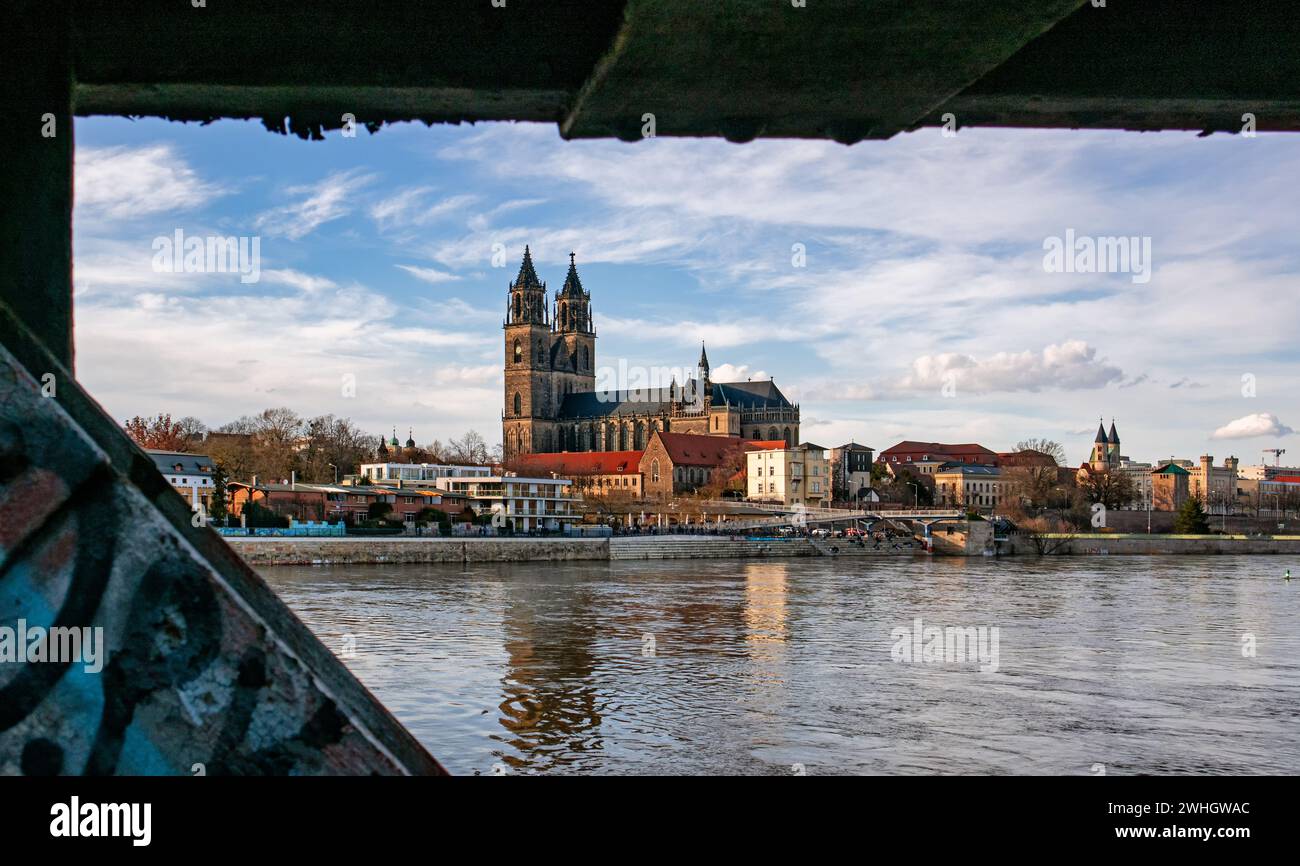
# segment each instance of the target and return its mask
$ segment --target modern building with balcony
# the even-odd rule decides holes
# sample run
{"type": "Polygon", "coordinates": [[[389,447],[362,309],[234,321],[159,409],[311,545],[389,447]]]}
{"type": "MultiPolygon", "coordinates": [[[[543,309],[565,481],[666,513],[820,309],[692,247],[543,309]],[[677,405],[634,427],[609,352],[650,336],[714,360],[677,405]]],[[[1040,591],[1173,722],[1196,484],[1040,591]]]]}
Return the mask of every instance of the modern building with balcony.
{"type": "Polygon", "coordinates": [[[415,486],[436,487],[440,478],[479,478],[492,476],[493,472],[490,467],[477,465],[457,465],[418,463],[401,463],[385,462],[360,465],[358,476],[349,476],[355,483],[385,486],[415,486]]]}
{"type": "Polygon", "coordinates": [[[437,482],[439,489],[465,496],[470,506],[479,514],[492,513],[496,524],[496,514],[516,531],[559,530],[581,519],[574,511],[574,504],[578,498],[571,489],[572,480],[550,477],[540,478],[500,475],[484,477],[440,477],[437,482]]]}

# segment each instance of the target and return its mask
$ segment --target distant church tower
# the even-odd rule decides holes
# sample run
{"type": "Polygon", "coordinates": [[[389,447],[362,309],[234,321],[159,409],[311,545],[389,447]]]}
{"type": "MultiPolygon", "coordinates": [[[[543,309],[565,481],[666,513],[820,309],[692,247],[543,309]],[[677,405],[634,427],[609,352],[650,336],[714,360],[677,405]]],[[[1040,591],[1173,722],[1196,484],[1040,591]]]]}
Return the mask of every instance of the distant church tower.
{"type": "Polygon", "coordinates": [[[1121,461],[1120,441],[1113,418],[1109,433],[1105,430],[1104,421],[1099,420],[1099,427],[1095,438],[1090,461],[1091,468],[1097,471],[1106,471],[1117,468],[1121,461]]]}
{"type": "Polygon", "coordinates": [[[507,459],[519,454],[577,449],[558,422],[566,394],[595,391],[595,332],[589,293],[584,290],[576,269],[575,255],[570,252],[570,267],[563,287],[550,304],[545,283],[539,280],[529,250],[526,246],[519,273],[508,289],[508,313],[504,322],[505,384],[503,419],[503,453],[507,459]]]}

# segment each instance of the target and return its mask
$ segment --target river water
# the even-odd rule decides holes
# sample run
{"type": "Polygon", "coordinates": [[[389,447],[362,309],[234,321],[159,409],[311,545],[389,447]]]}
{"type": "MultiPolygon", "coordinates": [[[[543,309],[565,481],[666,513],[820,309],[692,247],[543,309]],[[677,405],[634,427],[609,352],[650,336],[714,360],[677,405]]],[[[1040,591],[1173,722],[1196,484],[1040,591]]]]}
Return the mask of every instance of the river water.
{"type": "Polygon", "coordinates": [[[454,774],[1272,774],[1300,772],[1300,564],[1285,557],[1217,557],[933,558],[641,561],[402,566],[268,567],[261,572],[305,622],[454,774]],[[958,659],[924,630],[932,627],[971,629],[984,656],[958,659]],[[1285,583],[1287,566],[1299,577],[1285,583]]]}

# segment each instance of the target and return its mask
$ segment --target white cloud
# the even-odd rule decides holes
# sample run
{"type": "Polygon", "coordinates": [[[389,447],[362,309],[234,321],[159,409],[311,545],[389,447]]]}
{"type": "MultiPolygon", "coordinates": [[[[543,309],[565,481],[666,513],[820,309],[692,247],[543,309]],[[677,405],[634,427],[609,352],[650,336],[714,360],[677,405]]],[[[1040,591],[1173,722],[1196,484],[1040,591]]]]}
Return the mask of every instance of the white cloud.
{"type": "Polygon", "coordinates": [[[730,382],[743,382],[751,379],[762,380],[771,378],[764,370],[751,368],[751,365],[735,365],[724,363],[711,368],[710,376],[713,381],[725,383],[730,382]]]}
{"type": "Polygon", "coordinates": [[[1271,413],[1254,413],[1234,420],[1214,431],[1210,438],[1217,439],[1240,439],[1258,437],[1279,437],[1289,435],[1296,431],[1281,423],[1279,419],[1271,413]]]}
{"type": "Polygon", "coordinates": [[[285,191],[292,196],[302,196],[301,200],[262,212],[255,221],[256,227],[272,235],[281,235],[295,241],[309,234],[322,224],[344,217],[352,211],[358,193],[373,180],[373,176],[361,174],[357,169],[332,173],[317,184],[290,187],[285,191]]]}
{"type": "Polygon", "coordinates": [[[397,267],[405,271],[418,279],[431,284],[436,284],[461,280],[459,276],[451,273],[439,271],[433,268],[429,268],[398,264],[397,267]]]}
{"type": "Polygon", "coordinates": [[[913,362],[911,371],[898,382],[898,389],[905,392],[938,391],[948,384],[955,386],[956,390],[974,393],[1094,389],[1123,379],[1122,370],[1098,358],[1096,349],[1079,340],[1070,340],[1059,344],[1049,345],[1040,351],[1000,352],[983,359],[957,353],[946,353],[919,357],[913,362]]]}
{"type": "Polygon", "coordinates": [[[290,286],[307,294],[312,294],[327,290],[339,288],[333,280],[322,276],[306,274],[292,269],[273,269],[262,272],[261,279],[268,283],[290,286]]]}
{"type": "Polygon", "coordinates": [[[404,227],[425,225],[444,216],[464,209],[477,201],[479,196],[465,194],[451,196],[435,202],[431,201],[435,192],[434,187],[422,186],[404,190],[381,200],[370,207],[369,212],[372,219],[382,227],[404,227]]]}
{"type": "Polygon", "coordinates": [[[78,220],[83,223],[99,220],[122,220],[164,212],[190,210],[200,207],[224,193],[220,187],[202,180],[170,143],[160,143],[141,147],[78,148],[75,157],[74,197],[78,220]]]}

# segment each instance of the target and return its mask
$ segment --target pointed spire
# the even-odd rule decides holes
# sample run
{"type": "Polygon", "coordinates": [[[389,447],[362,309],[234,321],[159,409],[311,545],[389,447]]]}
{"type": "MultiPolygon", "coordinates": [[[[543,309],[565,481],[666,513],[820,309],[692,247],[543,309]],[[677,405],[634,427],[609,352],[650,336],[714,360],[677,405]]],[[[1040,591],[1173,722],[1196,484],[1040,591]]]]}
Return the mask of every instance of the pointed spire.
{"type": "Polygon", "coordinates": [[[582,296],[584,292],[580,279],[576,270],[575,253],[570,252],[570,266],[560,294],[563,296],[582,296]]]}
{"type": "Polygon", "coordinates": [[[511,288],[541,288],[542,286],[534,267],[529,246],[526,244],[524,255],[518,275],[511,288]]]}
{"type": "Polygon", "coordinates": [[[1113,417],[1107,440],[1109,444],[1116,445],[1120,444],[1120,443],[1115,424],[1113,417]]]}
{"type": "Polygon", "coordinates": [[[699,368],[707,373],[710,368],[705,349],[705,344],[703,340],[701,343],[701,353],[699,361],[699,368]]]}
{"type": "Polygon", "coordinates": [[[1108,441],[1106,432],[1104,426],[1104,420],[1099,418],[1099,427],[1094,443],[1105,443],[1108,441]]]}

